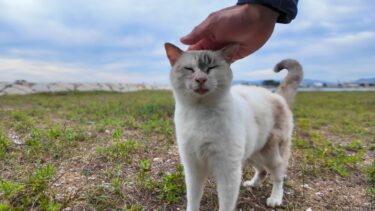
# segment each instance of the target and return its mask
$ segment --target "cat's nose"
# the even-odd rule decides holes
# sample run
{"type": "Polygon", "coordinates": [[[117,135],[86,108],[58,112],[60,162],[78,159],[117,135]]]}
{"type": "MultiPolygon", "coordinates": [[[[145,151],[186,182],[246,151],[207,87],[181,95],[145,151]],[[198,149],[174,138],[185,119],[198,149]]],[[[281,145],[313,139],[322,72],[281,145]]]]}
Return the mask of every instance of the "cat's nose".
{"type": "Polygon", "coordinates": [[[204,84],[207,80],[207,77],[197,77],[199,78],[195,78],[195,81],[200,84],[204,84]]]}

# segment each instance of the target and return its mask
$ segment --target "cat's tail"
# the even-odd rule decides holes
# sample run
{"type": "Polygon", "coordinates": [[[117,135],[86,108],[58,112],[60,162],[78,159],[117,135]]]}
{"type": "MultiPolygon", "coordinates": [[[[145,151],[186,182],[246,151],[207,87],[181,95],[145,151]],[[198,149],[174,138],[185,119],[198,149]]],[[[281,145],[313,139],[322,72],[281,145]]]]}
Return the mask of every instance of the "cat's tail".
{"type": "Polygon", "coordinates": [[[297,89],[299,85],[303,78],[303,72],[302,67],[298,61],[291,59],[285,59],[281,61],[274,67],[274,72],[279,72],[284,69],[288,69],[288,73],[287,75],[276,90],[276,93],[282,96],[286,101],[290,109],[291,108],[292,108],[294,100],[294,98],[297,92],[297,89]]]}

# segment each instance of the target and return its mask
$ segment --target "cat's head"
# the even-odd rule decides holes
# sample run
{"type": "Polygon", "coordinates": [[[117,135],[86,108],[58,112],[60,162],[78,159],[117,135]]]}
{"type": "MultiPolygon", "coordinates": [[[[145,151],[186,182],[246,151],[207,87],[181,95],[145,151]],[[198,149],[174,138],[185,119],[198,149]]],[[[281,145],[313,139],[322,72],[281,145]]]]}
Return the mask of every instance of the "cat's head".
{"type": "Polygon", "coordinates": [[[238,45],[229,45],[218,51],[205,50],[195,51],[183,51],[172,44],[166,42],[165,46],[166,52],[172,68],[170,75],[171,84],[174,91],[186,95],[196,98],[200,98],[218,95],[229,90],[233,76],[229,65],[233,62],[233,57],[238,48],[238,45]]]}

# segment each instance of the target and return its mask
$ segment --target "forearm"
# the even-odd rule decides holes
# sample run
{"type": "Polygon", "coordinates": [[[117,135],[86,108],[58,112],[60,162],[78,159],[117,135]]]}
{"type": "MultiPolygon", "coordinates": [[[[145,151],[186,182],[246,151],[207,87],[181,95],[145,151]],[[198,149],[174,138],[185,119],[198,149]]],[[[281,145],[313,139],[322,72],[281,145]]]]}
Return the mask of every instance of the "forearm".
{"type": "Polygon", "coordinates": [[[260,4],[276,11],[280,14],[277,20],[278,23],[289,23],[296,17],[297,13],[297,8],[298,0],[238,0],[237,4],[246,4],[251,3],[256,4],[260,4]]]}

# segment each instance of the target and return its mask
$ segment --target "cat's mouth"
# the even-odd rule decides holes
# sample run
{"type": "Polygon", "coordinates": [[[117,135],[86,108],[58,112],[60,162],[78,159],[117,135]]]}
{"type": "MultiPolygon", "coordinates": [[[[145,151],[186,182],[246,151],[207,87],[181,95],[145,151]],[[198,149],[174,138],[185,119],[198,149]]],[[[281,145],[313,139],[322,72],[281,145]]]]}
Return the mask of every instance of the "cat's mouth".
{"type": "Polygon", "coordinates": [[[200,88],[194,89],[194,92],[202,95],[206,94],[209,90],[209,89],[202,87],[198,87],[200,88]]]}

